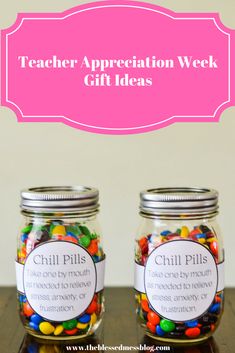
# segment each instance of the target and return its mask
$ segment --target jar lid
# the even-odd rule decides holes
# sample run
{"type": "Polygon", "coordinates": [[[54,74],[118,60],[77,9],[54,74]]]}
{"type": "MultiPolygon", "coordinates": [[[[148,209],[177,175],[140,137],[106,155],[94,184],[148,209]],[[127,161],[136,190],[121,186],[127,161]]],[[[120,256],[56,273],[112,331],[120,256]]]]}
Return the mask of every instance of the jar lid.
{"type": "Polygon", "coordinates": [[[22,190],[21,195],[21,206],[22,210],[34,212],[63,212],[65,213],[81,211],[83,213],[94,213],[98,212],[99,206],[99,193],[97,189],[89,187],[83,186],[50,186],[46,187],[38,187],[22,190]]]}
{"type": "Polygon", "coordinates": [[[218,211],[218,192],[214,189],[191,187],[193,188],[185,187],[172,187],[170,188],[161,188],[149,189],[141,192],[140,195],[141,200],[140,207],[140,213],[144,215],[161,216],[167,215],[170,216],[181,216],[179,215],[188,216],[199,216],[204,215],[211,216],[215,215],[218,211]]]}

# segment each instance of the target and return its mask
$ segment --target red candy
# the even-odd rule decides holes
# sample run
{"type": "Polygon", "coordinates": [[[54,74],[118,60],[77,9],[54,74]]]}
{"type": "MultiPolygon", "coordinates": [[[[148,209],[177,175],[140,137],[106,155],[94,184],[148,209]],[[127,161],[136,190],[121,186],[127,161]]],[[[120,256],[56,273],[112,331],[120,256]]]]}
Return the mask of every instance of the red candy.
{"type": "Polygon", "coordinates": [[[148,321],[152,324],[156,326],[157,325],[160,323],[160,318],[155,312],[151,311],[149,311],[147,317],[148,321]]]}
{"type": "Polygon", "coordinates": [[[156,326],[150,322],[147,322],[146,327],[147,325],[147,327],[151,332],[155,334],[156,332],[156,326]]]}
{"type": "Polygon", "coordinates": [[[192,230],[189,234],[189,237],[193,238],[194,240],[198,239],[196,237],[196,235],[201,234],[201,233],[200,229],[196,229],[192,230]]]}
{"type": "Polygon", "coordinates": [[[95,312],[96,312],[98,306],[96,301],[93,299],[93,300],[89,306],[86,311],[86,313],[91,314],[95,312]]]}
{"type": "Polygon", "coordinates": [[[139,240],[139,245],[141,249],[142,254],[147,254],[148,252],[148,241],[146,237],[144,237],[139,240]]]}
{"type": "Polygon", "coordinates": [[[213,255],[217,257],[218,255],[218,245],[217,241],[213,241],[212,243],[211,241],[210,248],[210,249],[213,254],[213,255]]]}
{"type": "Polygon", "coordinates": [[[71,330],[65,330],[64,332],[69,335],[74,335],[79,331],[77,330],[79,329],[75,328],[71,330]]]}
{"type": "Polygon", "coordinates": [[[190,338],[195,338],[199,336],[200,334],[200,329],[197,327],[193,327],[195,328],[189,328],[185,331],[185,335],[189,337],[190,338]]]}

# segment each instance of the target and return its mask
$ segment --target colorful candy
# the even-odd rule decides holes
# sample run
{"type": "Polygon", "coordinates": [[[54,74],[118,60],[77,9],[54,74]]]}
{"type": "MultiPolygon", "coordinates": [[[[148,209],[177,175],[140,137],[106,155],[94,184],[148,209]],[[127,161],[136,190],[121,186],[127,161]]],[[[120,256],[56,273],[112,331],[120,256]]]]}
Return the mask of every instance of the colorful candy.
{"type": "Polygon", "coordinates": [[[175,327],[175,324],[171,321],[163,319],[162,319],[160,323],[160,325],[161,329],[165,332],[169,332],[174,331],[175,327]]]}
{"type": "MultiPolygon", "coordinates": [[[[154,311],[150,304],[146,295],[142,293],[136,294],[137,308],[137,313],[141,322],[145,324],[147,330],[152,336],[166,339],[185,340],[191,340],[210,335],[215,329],[218,324],[223,305],[223,292],[220,292],[215,295],[214,300],[208,309],[209,310],[196,320],[194,320],[183,322],[173,322],[162,317],[154,311]]],[[[136,250],[136,255],[135,259],[138,264],[144,266],[151,252],[161,244],[174,240],[182,239],[197,242],[208,249],[212,254],[217,264],[219,260],[218,241],[216,233],[205,224],[196,226],[191,229],[187,226],[183,225],[182,227],[173,230],[167,229],[160,231],[158,235],[156,233],[144,235],[137,241],[136,250]]]]}
{"type": "Polygon", "coordinates": [[[45,335],[49,335],[53,333],[55,329],[55,328],[51,323],[47,322],[42,322],[41,324],[40,322],[39,328],[41,332],[45,335]]]}
{"type": "Polygon", "coordinates": [[[57,336],[61,335],[64,330],[64,329],[63,325],[57,325],[54,331],[54,335],[57,336]]]}
{"type": "Polygon", "coordinates": [[[77,320],[73,319],[75,320],[71,320],[64,322],[62,323],[64,324],[62,324],[65,330],[71,330],[75,328],[76,328],[77,324],[77,320]]]}
{"type": "MultiPolygon", "coordinates": [[[[31,223],[25,226],[21,231],[20,240],[17,252],[17,260],[23,265],[27,256],[32,250],[40,244],[52,240],[65,241],[80,245],[88,251],[93,258],[94,262],[98,262],[104,258],[104,254],[100,242],[100,236],[95,232],[90,231],[87,226],[76,222],[67,222],[53,220],[42,224],[40,223],[31,223]]],[[[47,321],[39,315],[32,309],[25,296],[19,293],[18,296],[18,300],[21,318],[24,324],[30,333],[38,335],[53,336],[60,337],[73,336],[85,335],[93,332],[93,328],[100,319],[103,312],[103,294],[102,291],[97,294],[95,294],[85,313],[74,319],[62,322],[51,322],[47,321]]]]}
{"type": "Polygon", "coordinates": [[[160,323],[160,318],[155,312],[151,311],[149,311],[147,316],[148,322],[149,322],[154,325],[156,326],[157,325],[160,323]]]}
{"type": "Polygon", "coordinates": [[[190,338],[195,338],[199,336],[201,332],[199,328],[197,327],[193,328],[189,328],[185,331],[185,335],[190,338]]]}

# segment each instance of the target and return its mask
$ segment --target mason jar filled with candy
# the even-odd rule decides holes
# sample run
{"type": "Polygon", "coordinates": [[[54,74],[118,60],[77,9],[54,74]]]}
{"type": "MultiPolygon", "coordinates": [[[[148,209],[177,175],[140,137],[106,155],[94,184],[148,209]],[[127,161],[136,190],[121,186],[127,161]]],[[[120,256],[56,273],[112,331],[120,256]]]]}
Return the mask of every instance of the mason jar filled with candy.
{"type": "Polygon", "coordinates": [[[105,256],[102,245],[100,228],[97,219],[99,194],[97,189],[81,186],[70,187],[45,187],[31,188],[21,192],[21,212],[24,220],[18,236],[16,266],[17,288],[18,306],[21,319],[28,333],[35,336],[43,338],[61,340],[75,339],[93,334],[100,324],[104,310],[103,298],[104,278],[105,256]]]}
{"type": "Polygon", "coordinates": [[[215,190],[203,188],[156,188],[141,192],[140,196],[141,200],[140,207],[141,222],[138,232],[135,249],[135,284],[138,322],[145,328],[148,335],[159,340],[175,343],[190,343],[202,341],[210,337],[219,325],[223,311],[224,299],[224,278],[223,274],[224,266],[224,251],[219,227],[216,219],[218,212],[218,194],[215,190]]]}

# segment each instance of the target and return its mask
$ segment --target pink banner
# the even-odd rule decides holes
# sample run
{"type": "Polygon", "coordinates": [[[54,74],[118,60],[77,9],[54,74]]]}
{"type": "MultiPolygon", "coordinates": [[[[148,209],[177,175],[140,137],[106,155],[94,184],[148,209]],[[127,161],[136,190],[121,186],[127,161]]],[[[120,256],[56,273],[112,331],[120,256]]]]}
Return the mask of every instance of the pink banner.
{"type": "Polygon", "coordinates": [[[87,4],[69,10],[61,14],[52,13],[34,14],[19,14],[14,25],[7,29],[1,31],[1,104],[13,110],[20,122],[61,122],[77,128],[97,133],[116,134],[124,134],[139,133],[158,129],[176,122],[216,122],[225,109],[235,104],[234,73],[234,31],[225,27],[221,22],[218,14],[175,13],[166,9],[150,4],[132,1],[106,1],[87,4]]]}

